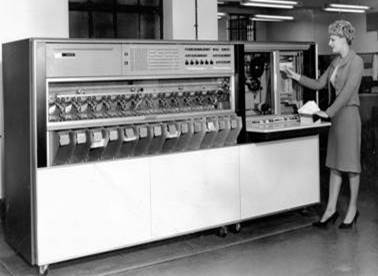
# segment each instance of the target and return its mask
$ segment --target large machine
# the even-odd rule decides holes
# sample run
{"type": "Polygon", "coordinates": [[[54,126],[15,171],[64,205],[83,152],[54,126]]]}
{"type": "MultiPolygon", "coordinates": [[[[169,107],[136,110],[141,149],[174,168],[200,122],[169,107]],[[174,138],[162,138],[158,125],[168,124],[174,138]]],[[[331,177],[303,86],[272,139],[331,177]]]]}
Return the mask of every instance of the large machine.
{"type": "Polygon", "coordinates": [[[312,78],[317,78],[317,44],[310,42],[279,42],[275,43],[251,42],[235,44],[236,63],[238,75],[237,88],[238,92],[236,101],[238,113],[243,119],[243,130],[239,141],[257,141],[273,139],[282,139],[286,137],[296,137],[311,133],[316,134],[320,128],[329,126],[329,122],[316,125],[311,123],[306,124],[301,121],[298,111],[309,99],[318,103],[318,92],[305,88],[286,76],[285,68],[289,68],[294,71],[312,78]]]}
{"type": "MultiPolygon", "coordinates": [[[[41,273],[45,273],[49,264],[144,243],[211,228],[237,225],[242,221],[290,209],[311,205],[319,202],[319,152],[317,136],[313,135],[276,142],[252,143],[246,135],[246,115],[275,115],[278,108],[291,116],[294,105],[302,104],[301,90],[294,92],[287,86],[278,106],[270,93],[269,80],[277,74],[271,70],[273,55],[266,53],[248,54],[241,64],[233,44],[216,42],[38,39],[27,39],[3,44],[5,141],[5,235],[7,242],[31,264],[39,266],[41,273]],[[248,76],[245,86],[252,95],[240,96],[240,67],[246,68],[243,75],[248,76]],[[251,66],[253,60],[259,60],[259,68],[251,66]],[[236,142],[243,130],[243,144],[236,142]]],[[[281,59],[286,63],[292,62],[292,55],[288,53],[281,59]]]]}

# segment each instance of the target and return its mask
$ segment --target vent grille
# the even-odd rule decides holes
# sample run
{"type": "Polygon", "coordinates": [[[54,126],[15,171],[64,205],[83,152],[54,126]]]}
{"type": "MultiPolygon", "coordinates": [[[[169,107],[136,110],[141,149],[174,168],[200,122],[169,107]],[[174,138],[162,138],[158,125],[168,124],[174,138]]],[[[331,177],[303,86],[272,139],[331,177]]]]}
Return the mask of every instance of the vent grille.
{"type": "Polygon", "coordinates": [[[180,57],[178,49],[166,48],[156,48],[152,49],[144,48],[134,48],[130,50],[131,56],[130,63],[132,71],[142,71],[149,70],[153,71],[180,70],[180,57]]]}

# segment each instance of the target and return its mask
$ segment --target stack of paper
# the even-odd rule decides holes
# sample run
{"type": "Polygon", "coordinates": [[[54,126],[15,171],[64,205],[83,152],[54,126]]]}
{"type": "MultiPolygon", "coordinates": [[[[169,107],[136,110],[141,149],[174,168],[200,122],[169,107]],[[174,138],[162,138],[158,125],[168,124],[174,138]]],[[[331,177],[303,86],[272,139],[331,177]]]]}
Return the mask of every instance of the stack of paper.
{"type": "Polygon", "coordinates": [[[320,109],[318,105],[317,105],[315,101],[309,101],[301,107],[298,111],[299,115],[300,114],[312,115],[320,111],[320,109]]]}
{"type": "Polygon", "coordinates": [[[299,116],[300,114],[300,122],[304,124],[312,124],[314,123],[313,118],[313,114],[314,114],[321,110],[320,109],[318,105],[317,105],[315,101],[308,101],[298,110],[299,116]]]}

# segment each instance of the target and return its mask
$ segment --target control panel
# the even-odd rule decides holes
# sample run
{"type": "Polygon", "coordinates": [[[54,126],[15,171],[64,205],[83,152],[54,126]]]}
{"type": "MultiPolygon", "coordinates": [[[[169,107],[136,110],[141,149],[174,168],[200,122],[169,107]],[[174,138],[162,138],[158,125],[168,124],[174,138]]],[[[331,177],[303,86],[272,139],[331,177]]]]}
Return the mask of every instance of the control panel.
{"type": "Polygon", "coordinates": [[[234,61],[234,51],[232,45],[222,44],[132,43],[106,44],[91,43],[49,44],[46,51],[47,59],[46,121],[47,139],[47,165],[52,166],[75,163],[117,159],[138,156],[204,149],[234,145],[242,127],[242,119],[235,114],[234,61]]]}

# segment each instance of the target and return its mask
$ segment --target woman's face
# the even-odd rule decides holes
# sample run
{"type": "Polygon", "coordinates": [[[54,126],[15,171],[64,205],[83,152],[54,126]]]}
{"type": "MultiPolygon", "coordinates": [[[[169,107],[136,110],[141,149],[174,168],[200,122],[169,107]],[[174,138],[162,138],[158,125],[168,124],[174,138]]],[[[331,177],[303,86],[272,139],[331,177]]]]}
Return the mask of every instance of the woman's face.
{"type": "Polygon", "coordinates": [[[348,45],[347,41],[346,41],[345,37],[340,37],[336,35],[330,35],[329,40],[329,44],[328,44],[332,50],[332,52],[337,54],[341,53],[342,48],[346,45],[348,45]]]}

